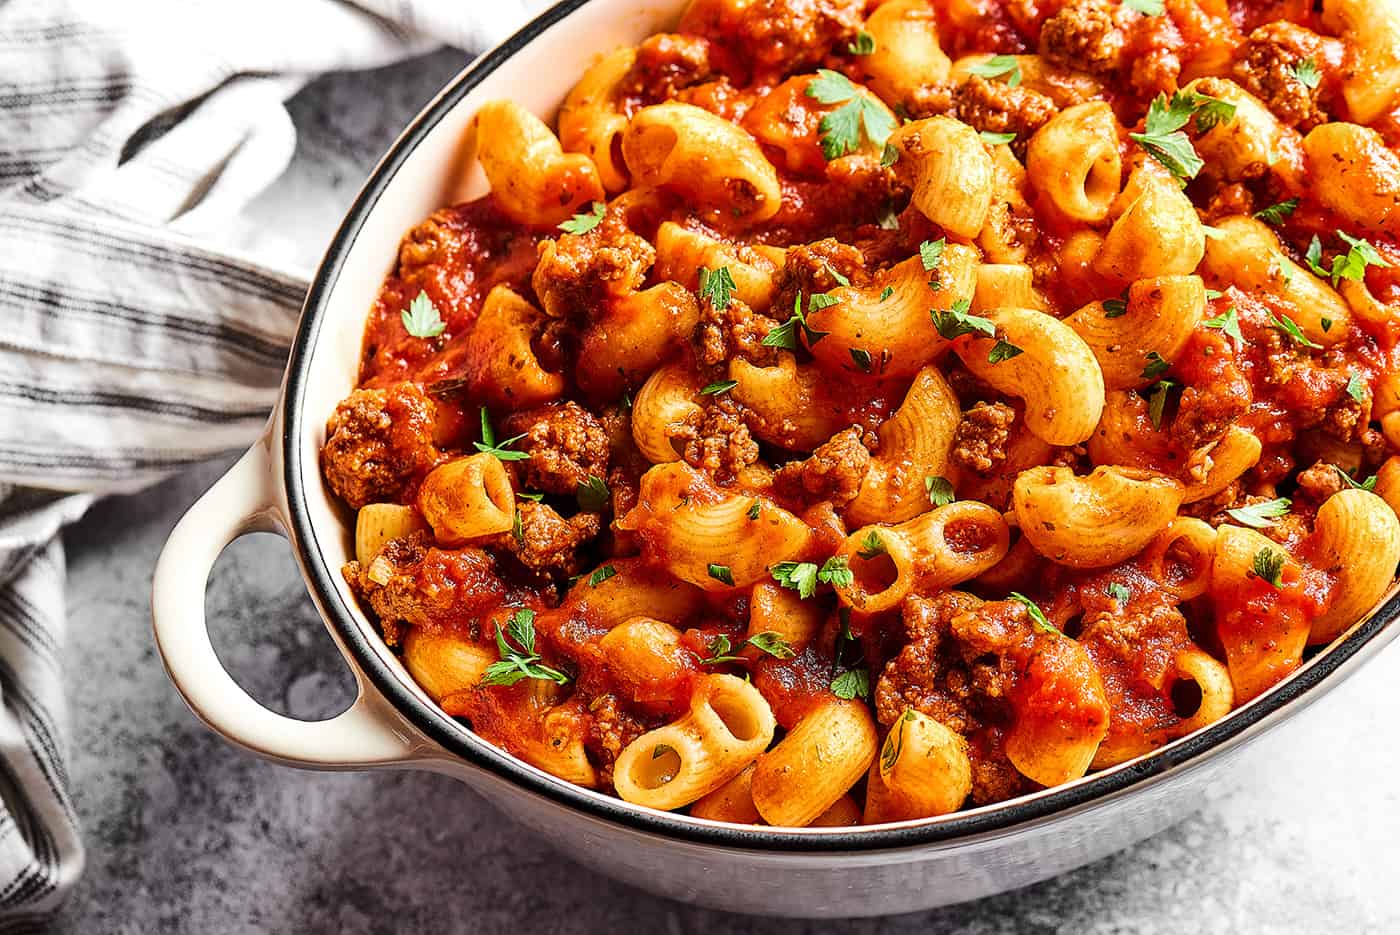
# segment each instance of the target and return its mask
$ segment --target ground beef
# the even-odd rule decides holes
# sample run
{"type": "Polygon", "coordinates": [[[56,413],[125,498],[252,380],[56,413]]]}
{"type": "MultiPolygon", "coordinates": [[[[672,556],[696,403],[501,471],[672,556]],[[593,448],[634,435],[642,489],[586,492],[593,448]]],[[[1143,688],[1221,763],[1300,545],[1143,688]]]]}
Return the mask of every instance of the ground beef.
{"type": "Polygon", "coordinates": [[[978,402],[965,412],[955,434],[952,457],[957,462],[974,471],[987,472],[1006,460],[1006,446],[1015,417],[1015,409],[1003,403],[978,402]]]}
{"type": "Polygon", "coordinates": [[[858,492],[869,468],[871,454],[863,443],[861,430],[855,426],[840,432],[814,450],[807,460],[787,464],[778,471],[774,481],[776,489],[794,497],[809,501],[824,500],[839,508],[850,502],[858,492]]]}
{"type": "Polygon", "coordinates": [[[607,474],[610,452],[609,435],[594,414],[575,402],[567,401],[561,404],[544,406],[515,414],[505,420],[502,432],[505,437],[524,434],[516,448],[529,454],[530,458],[516,463],[526,486],[533,490],[566,495],[574,494],[589,477],[604,478],[607,474]]]}
{"type": "Polygon", "coordinates": [[[1330,118],[1318,102],[1325,82],[1320,82],[1317,88],[1310,88],[1296,78],[1295,69],[1299,62],[1309,58],[1320,67],[1325,64],[1323,38],[1301,26],[1284,20],[1264,25],[1253,31],[1240,49],[1240,56],[1234,67],[1234,74],[1240,85],[1261,99],[1280,121],[1305,133],[1330,118]]]}
{"type": "Polygon", "coordinates": [[[755,312],[739,298],[731,298],[728,306],[722,309],[709,302],[701,303],[700,323],[698,332],[700,362],[707,366],[719,366],[734,357],[741,357],[759,366],[771,365],[776,359],[776,350],[762,345],[762,340],[780,323],[755,312]]]}
{"type": "Polygon", "coordinates": [[[494,558],[482,549],[443,550],[432,546],[430,535],[425,530],[401,539],[390,540],[367,567],[353,560],[344,567],[343,573],[355,592],[365,600],[380,618],[386,642],[396,643],[400,625],[404,624],[434,630],[467,622],[474,625],[474,618],[496,607],[506,595],[506,587],[497,575],[494,558]]]}
{"type": "Polygon", "coordinates": [[[1373,399],[1367,391],[1359,401],[1346,392],[1352,375],[1344,357],[1332,351],[1317,358],[1295,345],[1279,331],[1271,330],[1263,339],[1267,367],[1265,380],[1277,389],[1277,401],[1295,415],[1298,427],[1304,429],[1315,428],[1343,442],[1365,441],[1373,431],[1369,426],[1373,399]]]}
{"type": "Polygon", "coordinates": [[[866,280],[864,257],[859,249],[831,237],[810,244],[793,246],[787,250],[783,269],[779,275],[773,302],[774,311],[785,319],[794,305],[799,292],[805,297],[817,293],[825,293],[841,285],[836,273],[858,285],[866,280]]]}
{"type": "Polygon", "coordinates": [[[526,567],[538,572],[576,573],[580,568],[579,547],[596,536],[603,526],[599,513],[580,512],[567,519],[546,504],[527,501],[517,501],[520,520],[518,530],[500,534],[489,542],[493,547],[509,551],[526,567]]]}
{"type": "Polygon", "coordinates": [[[709,405],[699,426],[686,428],[680,437],[686,439],[683,456],[687,463],[710,474],[719,484],[730,484],[742,469],[758,461],[759,449],[745,421],[746,409],[728,394],[723,394],[709,405]]]}
{"type": "Polygon", "coordinates": [[[1339,470],[1335,465],[1324,461],[1318,461],[1309,468],[1299,473],[1296,478],[1298,494],[1319,504],[1334,494],[1339,492],[1346,486],[1340,475],[1339,470]]]}
{"type": "Polygon", "coordinates": [[[1118,69],[1125,44],[1125,32],[1115,21],[1117,5],[1104,0],[1074,0],[1045,21],[1042,27],[1039,46],[1041,56],[1052,64],[1108,77],[1118,69]]]}
{"type": "Polygon", "coordinates": [[[922,712],[968,739],[973,769],[972,799],[977,805],[998,801],[1034,788],[1034,784],[1015,771],[1002,750],[1002,734],[1015,718],[1005,697],[1016,666],[1009,655],[998,656],[991,644],[1010,649],[1009,640],[1025,640],[1030,626],[1018,639],[994,626],[983,627],[981,599],[951,590],[931,599],[915,596],[905,600],[901,615],[909,642],[886,666],[877,683],[874,697],[880,723],[891,726],[908,707],[922,712]],[[976,630],[983,630],[982,638],[975,638],[976,630]]]}
{"type": "Polygon", "coordinates": [[[540,260],[532,278],[532,285],[548,317],[564,319],[594,319],[609,300],[621,297],[639,289],[655,259],[655,248],[646,240],[629,230],[619,212],[608,214],[599,225],[585,234],[563,234],[555,240],[541,243],[540,260]]]}
{"type": "Polygon", "coordinates": [[[864,22],[866,0],[755,0],[743,9],[734,35],[734,46],[742,51],[758,72],[781,75],[806,71],[818,64],[834,49],[845,48],[856,36],[864,22]]]}
{"type": "Polygon", "coordinates": [[[433,442],[436,404],[417,384],[405,382],[382,389],[357,389],[339,404],[327,424],[327,440],[321,452],[323,474],[332,490],[350,506],[357,509],[369,503],[397,500],[413,478],[431,469],[441,457],[433,442]]]}
{"type": "Polygon", "coordinates": [[[989,80],[973,75],[953,92],[953,111],[958,119],[978,130],[997,133],[1012,132],[1018,134],[1015,143],[1023,147],[1033,133],[1057,114],[1057,106],[1048,96],[1022,85],[1013,87],[1005,82],[989,80]]]}
{"type": "Polygon", "coordinates": [[[1240,215],[1252,215],[1256,209],[1254,194],[1244,185],[1237,182],[1223,185],[1211,194],[1205,212],[1207,221],[1213,222],[1225,217],[1240,215]]]}
{"type": "Polygon", "coordinates": [[[634,64],[621,83],[620,91],[624,96],[638,98],[646,104],[655,104],[675,98],[680,91],[707,80],[712,74],[709,57],[710,44],[704,37],[663,33],[650,36],[638,46],[634,64]]]}
{"type": "Polygon", "coordinates": [[[920,86],[915,89],[903,103],[902,115],[914,120],[923,119],[938,115],[953,115],[955,85],[950,82],[942,82],[920,86]]]}
{"type": "Polygon", "coordinates": [[[1188,386],[1182,391],[1176,416],[1171,422],[1169,434],[1188,451],[1193,451],[1203,445],[1217,441],[1227,428],[1247,412],[1250,405],[1250,399],[1233,391],[1229,382],[1212,382],[1201,386],[1188,386]]]}
{"type": "Polygon", "coordinates": [[[615,695],[610,693],[595,697],[588,707],[591,717],[587,736],[585,740],[585,748],[598,769],[600,780],[604,788],[611,787],[615,761],[625,747],[649,729],[645,723],[625,710],[615,695]]]}

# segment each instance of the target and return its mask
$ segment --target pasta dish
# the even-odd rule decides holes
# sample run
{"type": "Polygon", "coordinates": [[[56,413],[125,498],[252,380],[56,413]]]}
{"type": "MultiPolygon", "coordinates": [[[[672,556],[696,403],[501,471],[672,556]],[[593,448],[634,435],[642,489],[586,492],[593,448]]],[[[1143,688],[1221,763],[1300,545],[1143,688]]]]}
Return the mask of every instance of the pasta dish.
{"type": "Polygon", "coordinates": [[[1009,799],[1136,758],[1206,726],[1271,688],[1370,612],[1393,586],[1400,550],[1400,0],[693,0],[673,29],[595,60],[550,123],[508,99],[479,107],[467,138],[491,188],[481,199],[442,208],[409,232],[368,316],[357,387],[330,415],[320,461],[329,490],[356,515],[348,585],[426,695],[486,740],[554,776],[652,808],[742,825],[835,826],[917,819],[1009,799]]]}

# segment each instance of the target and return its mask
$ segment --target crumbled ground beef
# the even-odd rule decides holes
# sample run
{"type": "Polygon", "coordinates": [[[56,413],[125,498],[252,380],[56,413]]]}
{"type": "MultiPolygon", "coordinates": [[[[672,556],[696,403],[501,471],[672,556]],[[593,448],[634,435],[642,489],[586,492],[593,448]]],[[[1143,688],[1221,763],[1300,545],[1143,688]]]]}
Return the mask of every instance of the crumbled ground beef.
{"type": "Polygon", "coordinates": [[[838,508],[847,504],[856,496],[869,468],[871,454],[863,443],[861,430],[855,426],[838,433],[814,450],[808,459],[785,464],[775,475],[775,489],[789,495],[807,500],[827,500],[838,508]]]}
{"type": "Polygon", "coordinates": [[[1296,476],[1298,494],[1319,504],[1334,494],[1341,491],[1345,485],[1336,466],[1326,461],[1319,461],[1296,476]]]}
{"type": "Polygon", "coordinates": [[[1250,399],[1234,392],[1228,383],[1211,382],[1202,386],[1188,386],[1182,391],[1176,416],[1170,424],[1170,435],[1189,452],[1219,439],[1228,427],[1249,410],[1250,399]]]}
{"type": "Polygon", "coordinates": [[[955,117],[980,131],[999,133],[1011,132],[1017,135],[1012,147],[1023,151],[1031,135],[1058,113],[1057,105],[1047,96],[1023,85],[1012,86],[1002,81],[993,81],[974,75],[953,92],[953,106],[955,117]]]}
{"type": "Polygon", "coordinates": [[[742,9],[733,45],[742,51],[757,71],[772,74],[789,74],[805,71],[821,62],[833,48],[843,48],[855,38],[864,22],[866,0],[755,0],[742,9]]]}
{"type": "Polygon", "coordinates": [[[779,323],[752,310],[746,303],[735,296],[724,309],[716,308],[711,302],[702,302],[699,329],[700,362],[707,366],[719,366],[736,355],[760,366],[772,365],[776,357],[776,349],[763,346],[761,342],[779,323]]]}
{"type": "Polygon", "coordinates": [[[1234,67],[1234,74],[1242,87],[1259,97],[1280,121],[1305,133],[1330,118],[1319,103],[1325,81],[1312,88],[1297,79],[1295,70],[1299,62],[1310,58],[1316,65],[1324,65],[1326,60],[1322,52],[1324,39],[1303,27],[1287,21],[1279,21],[1264,25],[1253,31],[1239,50],[1239,58],[1234,67]]]}
{"type": "Polygon", "coordinates": [[[712,74],[709,58],[710,44],[704,37],[663,33],[650,36],[638,46],[634,65],[621,83],[619,90],[624,97],[636,97],[648,105],[674,99],[681,90],[703,82],[712,74]]]}
{"type": "Polygon", "coordinates": [[[655,248],[646,240],[628,229],[620,212],[612,212],[595,228],[583,234],[562,234],[555,240],[541,243],[540,261],[532,277],[532,285],[547,316],[565,319],[586,319],[594,317],[612,299],[621,297],[638,289],[655,260],[655,248]]]}
{"type": "Polygon", "coordinates": [[[687,439],[683,452],[684,459],[691,465],[708,473],[720,484],[730,484],[742,469],[758,460],[759,449],[745,421],[746,409],[728,394],[723,394],[710,403],[699,426],[686,428],[680,437],[687,439]]]}
{"type": "Polygon", "coordinates": [[[367,567],[354,560],[344,567],[343,574],[357,594],[363,598],[380,618],[386,642],[397,643],[399,627],[404,624],[432,630],[455,624],[496,607],[505,596],[506,587],[497,575],[495,561],[486,551],[474,548],[447,550],[432,547],[430,534],[423,530],[401,539],[390,540],[367,567]]]}
{"type": "Polygon", "coordinates": [[[649,729],[645,723],[626,711],[615,695],[609,693],[594,698],[587,708],[591,716],[585,744],[585,748],[598,769],[600,780],[604,788],[611,787],[615,761],[625,747],[649,729]]]}
{"type": "Polygon", "coordinates": [[[321,452],[323,474],[333,491],[350,506],[357,509],[367,504],[396,500],[413,478],[431,469],[441,457],[432,440],[437,404],[415,383],[400,383],[384,389],[357,389],[339,404],[327,424],[327,440],[321,452]]]}
{"type": "Polygon", "coordinates": [[[859,249],[831,237],[810,244],[793,246],[786,251],[784,269],[780,273],[772,305],[777,314],[785,318],[793,307],[798,293],[804,296],[828,292],[841,284],[834,272],[860,286],[866,279],[864,259],[859,249]]]}
{"type": "Polygon", "coordinates": [[[558,494],[572,494],[590,477],[604,478],[607,474],[610,452],[609,437],[603,426],[591,412],[573,401],[546,406],[514,414],[505,421],[502,431],[504,437],[524,434],[517,447],[531,456],[517,465],[525,485],[534,490],[558,494]]]}
{"type": "Polygon", "coordinates": [[[1015,417],[1015,409],[1003,403],[978,402],[965,412],[956,430],[951,458],[973,471],[987,472],[1006,460],[1006,446],[1015,417]]]}
{"type": "Polygon", "coordinates": [[[1118,6],[1105,0],[1075,0],[1047,19],[1042,27],[1039,47],[1041,56],[1053,64],[1102,76],[1111,75],[1118,69],[1125,43],[1125,31],[1114,21],[1118,6]]]}
{"type": "Polygon", "coordinates": [[[510,551],[525,566],[535,571],[572,574],[580,570],[580,561],[577,552],[581,545],[597,536],[603,524],[598,513],[580,512],[566,519],[547,504],[521,501],[516,504],[520,518],[519,534],[514,530],[495,537],[489,542],[493,547],[510,551]]]}

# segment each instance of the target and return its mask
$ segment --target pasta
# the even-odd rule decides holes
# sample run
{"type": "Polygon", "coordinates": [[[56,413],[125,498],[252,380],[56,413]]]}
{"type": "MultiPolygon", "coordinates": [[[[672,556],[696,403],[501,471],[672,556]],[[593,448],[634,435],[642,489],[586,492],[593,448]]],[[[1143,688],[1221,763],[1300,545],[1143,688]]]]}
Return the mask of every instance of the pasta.
{"type": "Polygon", "coordinates": [[[502,100],[478,107],[465,140],[491,186],[486,196],[439,210],[409,233],[368,317],[358,386],[329,417],[321,458],[328,491],[347,506],[348,587],[427,698],[501,749],[563,780],[703,821],[822,829],[924,819],[1007,800],[1154,754],[1269,691],[1344,636],[1395,591],[1400,534],[1400,6],[1363,2],[1198,4],[1073,0],[1051,4],[933,0],[695,0],[670,32],[602,52],[551,117],[502,100]]]}

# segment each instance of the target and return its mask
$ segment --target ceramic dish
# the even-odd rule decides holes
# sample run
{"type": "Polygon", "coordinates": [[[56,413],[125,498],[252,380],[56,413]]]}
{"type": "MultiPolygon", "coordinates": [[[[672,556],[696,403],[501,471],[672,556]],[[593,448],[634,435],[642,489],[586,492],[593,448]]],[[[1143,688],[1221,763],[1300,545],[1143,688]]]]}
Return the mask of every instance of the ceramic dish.
{"type": "Polygon", "coordinates": [[[482,194],[486,183],[464,143],[473,113],[485,100],[508,97],[541,115],[552,115],[574,80],[597,55],[664,29],[677,18],[685,0],[563,0],[461,74],[414,120],[372,174],[329,247],[308,295],[280,398],[263,438],[190,511],[173,532],[156,570],[153,601],[156,638],[170,676],[196,714],[231,742],[289,765],[320,769],[417,768],[455,776],[587,866],[662,895],[736,911],[797,916],[848,916],[905,912],[993,894],[1043,879],[1111,853],[1166,827],[1240,773],[1245,742],[1295,716],[1393,638],[1400,599],[1395,596],[1278,686],[1211,726],[1154,752],[1063,786],[947,816],[872,827],[783,829],[733,826],[639,807],[565,782],[509,756],[442,712],[418,687],[357,605],[338,571],[353,553],[351,523],[323,486],[318,461],[327,416],[355,384],[364,319],[403,233],[438,206],[482,194]],[[213,651],[204,618],[205,584],[212,564],[228,541],[255,529],[277,531],[289,538],[311,595],[360,684],[358,698],[348,710],[325,722],[301,722],[271,712],[249,697],[224,670],[213,651]]]}

